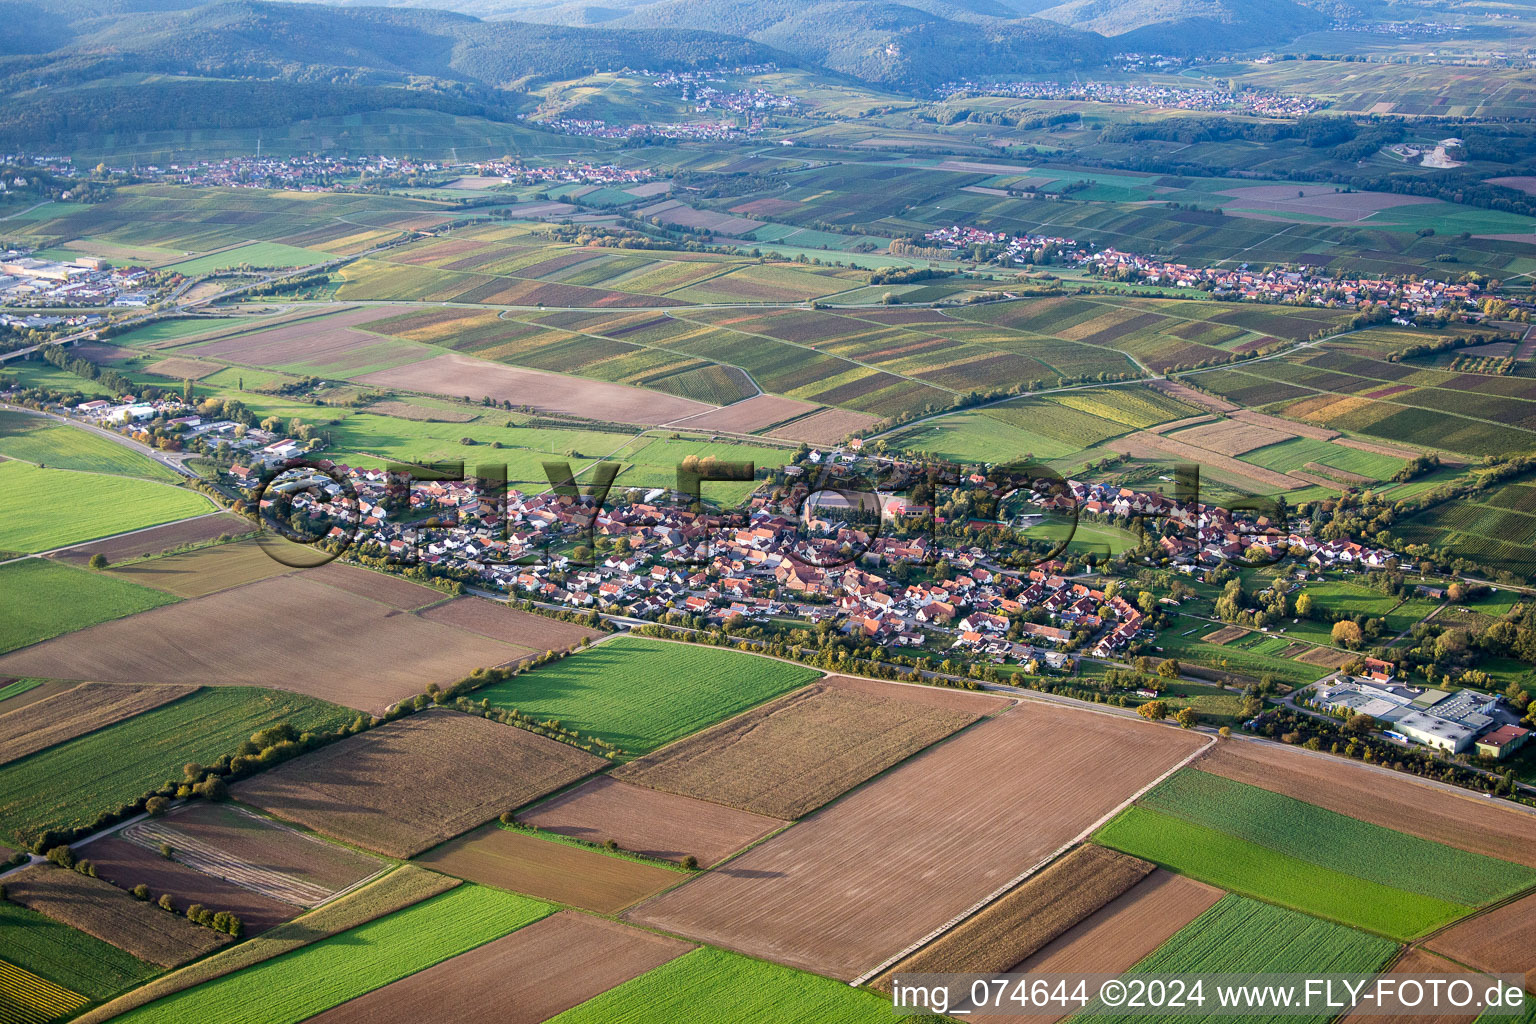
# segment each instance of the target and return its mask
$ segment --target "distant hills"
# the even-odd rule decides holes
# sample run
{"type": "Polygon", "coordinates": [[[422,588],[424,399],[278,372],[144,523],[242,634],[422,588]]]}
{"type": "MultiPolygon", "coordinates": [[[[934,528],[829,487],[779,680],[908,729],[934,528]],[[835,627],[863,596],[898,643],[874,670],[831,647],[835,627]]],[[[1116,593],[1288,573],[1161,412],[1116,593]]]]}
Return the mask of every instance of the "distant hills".
{"type": "Polygon", "coordinates": [[[1072,0],[1038,11],[1038,17],[1110,38],[1117,50],[1185,54],[1226,51],[1274,45],[1328,26],[1329,19],[1320,11],[1289,0],[1072,0]]]}

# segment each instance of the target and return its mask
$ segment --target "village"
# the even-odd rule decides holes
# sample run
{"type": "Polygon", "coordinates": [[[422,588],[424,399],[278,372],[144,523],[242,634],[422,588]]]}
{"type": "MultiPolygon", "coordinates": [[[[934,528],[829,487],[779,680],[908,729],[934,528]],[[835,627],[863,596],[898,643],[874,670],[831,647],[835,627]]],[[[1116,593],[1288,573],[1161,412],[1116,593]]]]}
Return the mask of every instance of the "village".
{"type": "Polygon", "coordinates": [[[961,80],[945,83],[936,90],[942,99],[970,96],[998,96],[1023,99],[1094,102],[1121,105],[1133,104],[1192,111],[1219,112],[1239,111],[1264,117],[1293,118],[1316,112],[1327,104],[1315,98],[1255,90],[1230,91],[1205,87],[1179,87],[1149,83],[1130,83],[1090,81],[1059,82],[1047,81],[982,81],[961,80]]]}

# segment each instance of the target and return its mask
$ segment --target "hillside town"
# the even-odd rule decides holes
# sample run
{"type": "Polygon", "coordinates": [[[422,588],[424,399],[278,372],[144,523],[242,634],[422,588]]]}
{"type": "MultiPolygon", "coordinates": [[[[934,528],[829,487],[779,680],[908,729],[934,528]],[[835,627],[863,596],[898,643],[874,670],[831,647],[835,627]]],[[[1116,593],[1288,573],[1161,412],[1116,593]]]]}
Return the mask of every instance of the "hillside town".
{"type": "Polygon", "coordinates": [[[973,96],[994,96],[1023,99],[1090,102],[1120,105],[1139,105],[1202,112],[1241,112],[1265,117],[1292,118],[1304,116],[1323,108],[1327,104],[1315,98],[1256,90],[1230,91],[1218,88],[1173,86],[1150,83],[1085,81],[1062,82],[1042,81],[986,81],[958,80],[943,84],[935,91],[944,99],[973,96]]]}

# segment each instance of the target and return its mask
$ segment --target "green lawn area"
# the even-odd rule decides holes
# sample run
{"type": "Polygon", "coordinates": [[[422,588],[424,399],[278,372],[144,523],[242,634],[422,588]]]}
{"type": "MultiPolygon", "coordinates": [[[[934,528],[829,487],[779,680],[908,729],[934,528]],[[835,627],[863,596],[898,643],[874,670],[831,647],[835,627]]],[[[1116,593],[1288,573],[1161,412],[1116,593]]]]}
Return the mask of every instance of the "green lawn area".
{"type": "Polygon", "coordinates": [[[1138,856],[1216,886],[1404,941],[1429,931],[1468,913],[1464,906],[1401,890],[1305,861],[1216,830],[1140,806],[1132,806],[1097,832],[1093,838],[1100,844],[1138,856]]]}
{"type": "MultiPolygon", "coordinates": [[[[1229,893],[1130,970],[1130,974],[1232,973],[1371,974],[1382,967],[1398,948],[1390,942],[1341,926],[1229,893]]],[[[1146,1011],[1096,1012],[1093,1005],[1073,1020],[1105,1024],[1147,1024],[1146,1011]]],[[[1243,1015],[1245,1021],[1303,1024],[1322,1024],[1336,1015],[1331,1010],[1316,1014],[1279,1016],[1243,1015]]],[[[1229,1019],[1218,1014],[1204,1015],[1196,1013],[1177,1017],[1190,1023],[1229,1019]]]]}
{"type": "Polygon", "coordinates": [[[1161,654],[1178,660],[1256,678],[1268,674],[1280,681],[1296,685],[1313,682],[1328,674],[1331,670],[1268,654],[1263,651],[1244,648],[1235,643],[1220,645],[1205,642],[1200,638],[1221,628],[1219,624],[1183,615],[1173,615],[1168,628],[1159,634],[1158,642],[1161,654]]]}
{"type": "MultiPolygon", "coordinates": [[[[775,1024],[864,1024],[892,1017],[891,1003],[880,995],[823,977],[705,946],[652,970],[552,1018],[549,1024],[740,1024],[771,1021],[775,1024]]],[[[932,1018],[902,1018],[915,1021],[932,1018]]]]}
{"type": "Polygon", "coordinates": [[[301,695],[252,687],[205,688],[185,698],[0,767],[0,839],[28,844],[43,829],[89,825],[101,811],[112,810],[179,776],[185,762],[211,764],[224,754],[232,754],[251,734],[280,722],[289,722],[298,730],[332,730],[355,719],[357,712],[301,695]]]}
{"type": "Polygon", "coordinates": [[[215,510],[211,501],[195,491],[147,480],[54,468],[42,469],[22,462],[0,461],[0,551],[38,552],[178,520],[215,510]]]}
{"type": "Polygon", "coordinates": [[[1083,520],[1079,520],[1075,526],[1068,520],[1043,521],[1023,531],[1024,536],[1056,544],[1070,534],[1071,540],[1067,548],[1067,552],[1103,554],[1107,550],[1112,557],[1124,551],[1135,550],[1141,546],[1142,538],[1128,530],[1115,526],[1083,520]]]}
{"type": "Polygon", "coordinates": [[[0,566],[0,652],[8,651],[102,622],[176,602],[176,597],[104,574],[49,560],[32,558],[0,566]]]}
{"type": "Polygon", "coordinates": [[[1294,470],[1303,470],[1307,463],[1316,463],[1379,481],[1388,479],[1406,464],[1404,460],[1339,445],[1313,438],[1299,437],[1248,452],[1241,456],[1241,461],[1282,473],[1294,470]]]}
{"type": "Polygon", "coordinates": [[[1358,820],[1285,795],[1190,768],[1178,772],[1140,799],[1141,805],[1314,864],[1386,885],[1469,907],[1480,906],[1511,895],[1536,883],[1536,869],[1462,850],[1358,820]]]}
{"type": "Polygon", "coordinates": [[[136,985],[161,971],[157,966],[141,961],[127,952],[43,915],[8,901],[0,901],[0,935],[4,936],[3,956],[6,961],[91,999],[103,1000],[136,985]]]}
{"type": "Polygon", "coordinates": [[[123,445],[81,428],[28,414],[0,410],[0,456],[53,468],[148,478],[160,481],[175,482],[181,479],[175,472],[123,445]]]}
{"type": "Polygon", "coordinates": [[[970,410],[939,417],[892,438],[890,444],[897,450],[911,449],[958,462],[1001,464],[1032,456],[1039,459],[1056,459],[1075,455],[1082,450],[1082,446],[1035,433],[988,415],[985,410],[970,410]]]}
{"type": "Polygon", "coordinates": [[[112,344],[122,346],[146,346],[155,342],[177,339],[215,331],[220,331],[260,321],[258,317],[242,317],[214,318],[195,317],[163,319],[130,330],[109,339],[112,344]]]}
{"type": "Polygon", "coordinates": [[[556,718],[565,726],[616,744],[629,754],[642,754],[820,677],[816,670],[735,651],[635,637],[626,637],[604,642],[547,666],[475,692],[476,699],[487,698],[493,706],[512,708],[540,719],[556,718]]]}
{"type": "Polygon", "coordinates": [[[305,267],[334,258],[333,254],[272,242],[253,242],[248,244],[172,264],[164,269],[191,276],[248,265],[254,267],[305,267]]]}
{"type": "Polygon", "coordinates": [[[295,1024],[323,1011],[484,944],[547,916],[555,908],[535,900],[467,883],[408,908],[258,964],[161,999],[115,1019],[122,1024],[186,1024],[295,1024]]]}

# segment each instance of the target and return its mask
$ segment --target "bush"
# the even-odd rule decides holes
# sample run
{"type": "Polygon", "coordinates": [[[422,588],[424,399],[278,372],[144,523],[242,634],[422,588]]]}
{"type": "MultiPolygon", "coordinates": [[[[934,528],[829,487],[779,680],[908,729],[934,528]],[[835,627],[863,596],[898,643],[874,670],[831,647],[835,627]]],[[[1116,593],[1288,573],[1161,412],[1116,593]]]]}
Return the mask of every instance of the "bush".
{"type": "Polygon", "coordinates": [[[186,908],[185,915],[188,919],[196,922],[204,909],[200,903],[193,903],[186,908]]]}
{"type": "Polygon", "coordinates": [[[98,877],[95,865],[89,859],[81,859],[76,861],[74,868],[80,874],[93,878],[98,877]]]}
{"type": "Polygon", "coordinates": [[[158,904],[161,908],[167,911],[174,912],[174,902],[170,893],[161,894],[158,904]]]}
{"type": "Polygon", "coordinates": [[[169,800],[162,796],[152,796],[145,803],[145,811],[152,816],[159,816],[164,814],[169,806],[169,800]]]}
{"type": "Polygon", "coordinates": [[[98,552],[92,555],[88,562],[89,568],[96,570],[104,569],[109,565],[108,561],[104,555],[98,552]]]}
{"type": "Polygon", "coordinates": [[[63,844],[53,847],[47,851],[46,856],[48,860],[61,867],[72,868],[75,862],[74,855],[68,846],[63,844]]]}
{"type": "Polygon", "coordinates": [[[514,814],[510,811],[501,813],[498,820],[504,825],[514,825],[516,821],[514,814]]]}
{"type": "Polygon", "coordinates": [[[699,866],[697,858],[693,855],[686,855],[681,862],[684,868],[690,870],[697,870],[699,866]]]}
{"type": "Polygon", "coordinates": [[[161,856],[167,859],[172,859],[174,854],[174,849],[170,843],[166,842],[162,842],[159,847],[159,852],[161,856]]]}
{"type": "Polygon", "coordinates": [[[150,901],[151,892],[147,884],[140,883],[131,889],[131,894],[137,899],[141,901],[150,901]]]}
{"type": "Polygon", "coordinates": [[[619,843],[614,839],[610,838],[604,842],[603,847],[606,850],[611,853],[618,852],[620,849],[619,843]]]}
{"type": "Polygon", "coordinates": [[[202,782],[193,787],[194,793],[212,802],[219,802],[228,798],[228,788],[221,776],[210,776],[202,782]]]}

